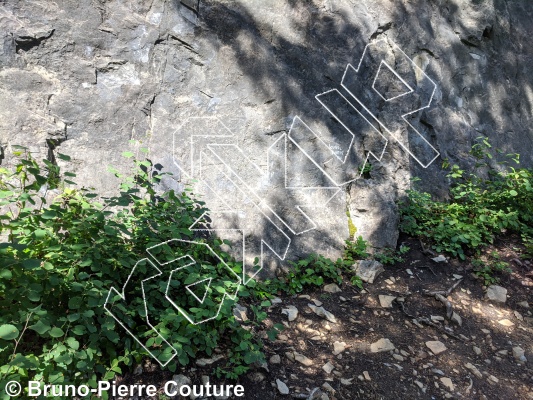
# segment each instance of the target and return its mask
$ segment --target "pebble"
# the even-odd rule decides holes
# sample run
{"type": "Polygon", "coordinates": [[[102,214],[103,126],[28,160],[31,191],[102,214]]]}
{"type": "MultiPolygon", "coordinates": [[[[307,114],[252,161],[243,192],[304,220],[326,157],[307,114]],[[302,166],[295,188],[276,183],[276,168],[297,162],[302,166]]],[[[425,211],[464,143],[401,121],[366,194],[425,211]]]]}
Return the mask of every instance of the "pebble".
{"type": "Polygon", "coordinates": [[[474,365],[470,363],[466,363],[465,366],[465,367],[473,373],[476,377],[480,379],[483,377],[481,373],[474,365]]]}
{"type": "Polygon", "coordinates": [[[338,355],[343,352],[346,348],[346,344],[347,343],[343,342],[336,341],[333,343],[334,347],[333,355],[338,355]]]}
{"type": "MultiPolygon", "coordinates": [[[[361,279],[365,282],[372,284],[377,277],[384,271],[383,265],[377,261],[371,260],[362,260],[357,262],[351,267],[361,279]]],[[[361,293],[367,293],[364,289],[361,293]]]]}
{"type": "Polygon", "coordinates": [[[395,347],[389,339],[383,338],[381,339],[380,339],[376,342],[372,343],[370,347],[371,352],[374,353],[390,351],[395,349],[395,347]]]}
{"type": "Polygon", "coordinates": [[[451,321],[456,323],[458,326],[462,326],[462,318],[455,312],[452,313],[451,321]]]}
{"type": "Polygon", "coordinates": [[[370,381],[371,381],[371,378],[368,372],[369,371],[363,371],[363,375],[365,380],[370,381]]]}
{"type": "Polygon", "coordinates": [[[271,356],[269,361],[270,361],[271,364],[280,364],[281,362],[281,358],[280,356],[276,354],[276,355],[271,356]]]}
{"type": "Polygon", "coordinates": [[[338,293],[342,291],[337,284],[333,283],[331,284],[325,285],[323,288],[324,291],[330,293],[338,293]]]}
{"type": "Polygon", "coordinates": [[[524,308],[528,308],[530,307],[528,302],[527,301],[524,301],[517,303],[517,305],[524,308]]]}
{"type": "Polygon", "coordinates": [[[499,383],[499,379],[494,376],[495,375],[491,375],[488,377],[488,381],[491,382],[495,383],[499,383]]]}
{"type": "Polygon", "coordinates": [[[272,304],[278,304],[282,303],[282,299],[278,297],[276,297],[270,300],[272,304]]]}
{"type": "Polygon", "coordinates": [[[454,386],[452,381],[450,378],[446,377],[441,377],[440,380],[445,387],[449,390],[452,391],[454,390],[454,386]]]}
{"type": "Polygon", "coordinates": [[[237,303],[234,307],[233,311],[233,315],[234,315],[236,320],[240,322],[243,322],[248,320],[247,313],[247,308],[237,303]]]}
{"type": "Polygon", "coordinates": [[[214,363],[224,358],[224,355],[217,355],[213,357],[208,359],[204,358],[201,358],[196,361],[196,365],[202,367],[213,364],[214,363]]]}
{"type": "Polygon", "coordinates": [[[473,351],[474,351],[476,355],[481,355],[482,353],[481,349],[479,347],[475,346],[473,346],[473,351]]]}
{"type": "Polygon", "coordinates": [[[525,356],[525,350],[518,346],[515,347],[513,347],[512,352],[513,350],[513,355],[517,361],[524,362],[528,361],[527,360],[525,356]]]}
{"type": "Polygon", "coordinates": [[[392,308],[392,303],[396,298],[395,296],[385,295],[379,295],[379,300],[381,307],[386,308],[392,308]]]}
{"type": "Polygon", "coordinates": [[[393,358],[397,360],[398,361],[404,361],[404,357],[398,354],[393,354],[393,358]]]}
{"type": "Polygon", "coordinates": [[[252,382],[259,383],[263,381],[266,378],[264,374],[260,372],[255,372],[250,375],[250,379],[252,382]]]}
{"type": "Polygon", "coordinates": [[[276,379],[277,388],[280,393],[284,395],[290,394],[289,393],[289,389],[287,385],[282,381],[278,379],[276,379]]]}
{"type": "Polygon", "coordinates": [[[347,379],[343,378],[340,379],[341,384],[346,385],[344,386],[348,386],[352,384],[352,381],[354,378],[347,379]]]}
{"type": "Polygon", "coordinates": [[[291,305],[286,308],[282,309],[281,313],[287,315],[289,321],[293,321],[297,318],[298,314],[298,310],[295,306],[291,305]]]}
{"type": "Polygon", "coordinates": [[[333,394],[335,393],[335,390],[329,383],[325,382],[322,384],[322,388],[327,391],[333,394]]]}
{"type": "Polygon", "coordinates": [[[438,341],[428,341],[424,344],[433,352],[433,354],[437,355],[443,352],[447,349],[445,345],[442,342],[438,341]]]}
{"type": "Polygon", "coordinates": [[[447,262],[446,256],[445,258],[443,255],[440,255],[434,258],[431,259],[435,262],[447,262]]]}
{"type": "Polygon", "coordinates": [[[491,285],[487,288],[486,297],[487,299],[498,303],[505,303],[507,299],[507,289],[497,285],[491,285]]]}
{"type": "Polygon", "coordinates": [[[508,319],[503,319],[498,321],[499,324],[507,327],[511,327],[515,325],[513,322],[508,319]]]}
{"type": "Polygon", "coordinates": [[[333,323],[337,322],[335,317],[333,314],[326,310],[322,307],[318,307],[312,304],[308,304],[308,307],[312,309],[317,315],[327,319],[329,321],[333,323]]]}
{"type": "Polygon", "coordinates": [[[309,366],[313,365],[313,361],[304,355],[300,354],[301,353],[294,352],[294,359],[303,365],[308,366],[309,366]]]}
{"type": "Polygon", "coordinates": [[[334,366],[331,362],[328,361],[322,368],[327,374],[329,374],[333,371],[335,367],[334,366]]]}

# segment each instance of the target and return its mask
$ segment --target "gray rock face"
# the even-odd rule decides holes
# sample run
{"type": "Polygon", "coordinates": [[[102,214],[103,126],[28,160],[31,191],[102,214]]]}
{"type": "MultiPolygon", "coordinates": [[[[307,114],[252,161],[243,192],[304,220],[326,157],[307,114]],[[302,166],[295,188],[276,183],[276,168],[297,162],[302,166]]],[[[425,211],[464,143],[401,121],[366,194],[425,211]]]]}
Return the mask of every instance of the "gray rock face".
{"type": "Polygon", "coordinates": [[[349,232],[347,210],[359,234],[376,247],[395,246],[398,235],[397,200],[403,197],[413,175],[421,176],[420,188],[445,197],[448,184],[440,167],[444,158],[467,168],[475,163],[468,151],[475,138],[483,134],[506,153],[519,152],[524,166],[533,166],[533,135],[530,129],[533,75],[529,73],[533,48],[530,38],[533,2],[462,2],[458,5],[441,2],[375,0],[371,2],[335,1],[200,1],[200,9],[188,8],[179,1],[112,1],[74,0],[27,2],[5,0],[0,13],[0,163],[9,165],[11,144],[27,145],[36,157],[55,160],[54,152],[69,154],[74,160],[65,168],[77,174],[77,183],[93,187],[106,196],[115,191],[117,181],[106,169],[111,164],[124,174],[130,166],[120,154],[146,147],[155,167],[175,174],[162,182],[161,189],[180,189],[193,178],[199,178],[195,188],[213,212],[213,229],[242,229],[247,250],[243,257],[248,264],[263,251],[263,270],[274,269],[285,261],[314,251],[336,259],[349,232]]]}

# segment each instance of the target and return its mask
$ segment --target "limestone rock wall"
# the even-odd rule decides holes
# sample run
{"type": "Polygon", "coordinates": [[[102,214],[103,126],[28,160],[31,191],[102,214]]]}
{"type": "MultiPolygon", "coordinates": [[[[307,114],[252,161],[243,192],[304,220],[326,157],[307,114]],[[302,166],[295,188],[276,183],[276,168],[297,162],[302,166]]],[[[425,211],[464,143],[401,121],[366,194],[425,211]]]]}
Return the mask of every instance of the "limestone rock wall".
{"type": "MultiPolygon", "coordinates": [[[[125,172],[128,166],[120,153],[148,147],[150,160],[175,175],[165,180],[164,186],[180,189],[191,177],[198,178],[197,190],[217,214],[213,227],[243,230],[248,260],[263,253],[265,266],[279,265],[279,258],[295,257],[314,251],[336,258],[348,234],[348,217],[375,246],[394,246],[397,239],[397,201],[409,186],[411,176],[421,176],[421,187],[444,198],[448,186],[441,165],[444,159],[464,166],[473,163],[468,152],[475,138],[483,134],[506,153],[519,152],[524,166],[533,166],[533,135],[530,127],[533,103],[532,45],[531,39],[533,2],[505,0],[366,1],[352,0],[208,0],[55,0],[2,1],[0,5],[0,139],[2,164],[9,164],[9,147],[14,144],[27,145],[37,157],[53,159],[57,150],[74,158],[67,168],[76,173],[79,184],[96,187],[101,194],[112,194],[117,183],[106,167],[110,164],[125,172]],[[423,142],[391,116],[389,101],[372,102],[372,114],[389,121],[398,129],[390,134],[381,124],[364,122],[369,116],[341,85],[347,64],[358,65],[366,45],[381,42],[390,49],[390,68],[405,68],[405,83],[417,93],[411,106],[423,106],[424,93],[419,92],[427,75],[436,85],[430,106],[410,116],[409,122],[424,136],[423,142]],[[430,145],[440,154],[428,167],[423,166],[410,155],[430,145]],[[372,168],[355,181],[367,155],[377,148],[383,150],[378,159],[369,157],[372,168]],[[409,71],[403,55],[394,44],[417,66],[409,71]]],[[[376,82],[378,91],[402,93],[402,87],[388,71],[390,81],[376,82]]],[[[360,92],[370,96],[375,76],[360,78],[360,92]]]]}

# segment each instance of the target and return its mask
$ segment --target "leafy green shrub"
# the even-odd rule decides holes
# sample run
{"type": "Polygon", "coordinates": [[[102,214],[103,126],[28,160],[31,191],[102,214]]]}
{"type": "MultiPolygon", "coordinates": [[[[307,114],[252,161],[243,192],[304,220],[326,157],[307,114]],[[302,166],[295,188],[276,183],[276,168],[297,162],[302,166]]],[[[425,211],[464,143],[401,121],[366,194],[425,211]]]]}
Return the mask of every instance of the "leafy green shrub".
{"type": "MultiPolygon", "coordinates": [[[[0,234],[8,239],[0,245],[0,386],[11,380],[26,382],[30,379],[52,384],[86,384],[95,388],[98,379],[109,380],[147,355],[144,349],[116,323],[103,307],[111,286],[122,288],[135,266],[136,273],[147,274],[153,272],[149,263],[139,261],[146,257],[146,249],[172,239],[193,239],[193,233],[189,228],[205,211],[203,204],[186,192],[177,194],[172,191],[158,197],[153,186],[162,177],[149,174],[150,161],[134,161],[135,168],[133,177],[122,177],[121,192],[119,196],[98,201],[88,188],[77,189],[66,187],[63,182],[74,183],[61,177],[59,167],[45,160],[43,166],[36,162],[24,148],[17,148],[18,163],[13,171],[0,169],[0,206],[5,211],[0,217],[0,234]],[[46,200],[54,191],[57,195],[50,203],[46,200]]],[[[161,339],[147,323],[146,312],[155,315],[155,327],[177,349],[178,355],[167,367],[174,371],[178,364],[185,365],[199,353],[211,354],[224,337],[231,337],[232,342],[227,345],[233,361],[243,363],[240,373],[250,364],[264,359],[260,344],[236,322],[231,310],[233,302],[225,301],[217,317],[203,324],[193,325],[171,307],[163,295],[165,279],[146,282],[145,291],[153,295],[146,310],[138,287],[129,286],[126,294],[127,304],[113,303],[113,308],[151,351],[169,358],[169,352],[161,339]]],[[[220,241],[204,240],[223,258],[229,270],[203,246],[195,245],[166,246],[161,257],[178,257],[191,253],[198,263],[197,274],[213,274],[219,283],[208,288],[216,303],[234,284],[233,274],[241,274],[242,266],[220,250],[220,241]]],[[[188,304],[178,286],[168,288],[178,304],[188,304]]],[[[196,317],[206,318],[213,304],[206,302],[206,308],[190,309],[196,317]]],[[[65,177],[75,176],[66,172],[65,177]]]]}
{"type": "Polygon", "coordinates": [[[401,245],[398,250],[386,248],[375,254],[374,257],[375,259],[385,265],[390,265],[398,263],[404,262],[404,255],[408,253],[410,249],[409,246],[401,245]]]}
{"type": "Polygon", "coordinates": [[[252,286],[253,293],[260,298],[267,298],[280,291],[290,294],[296,294],[301,292],[307,287],[317,287],[329,282],[341,284],[344,278],[348,278],[353,285],[362,288],[362,280],[351,270],[355,260],[367,258],[369,255],[366,251],[367,243],[359,236],[355,242],[345,241],[346,245],[343,258],[334,261],[323,256],[315,254],[312,254],[305,258],[297,261],[288,261],[290,268],[283,276],[257,283],[252,286]]]}
{"type": "MultiPolygon", "coordinates": [[[[488,162],[492,157],[487,151],[491,146],[484,137],[473,148],[471,153],[478,161],[473,171],[467,173],[454,164],[448,176],[452,183],[449,201],[443,202],[434,201],[429,194],[413,190],[408,191],[408,200],[401,205],[402,222],[401,229],[408,234],[429,239],[437,252],[448,252],[465,260],[465,249],[477,252],[483,247],[493,242],[494,236],[506,230],[517,232],[530,237],[533,227],[533,171],[529,169],[509,167],[502,171],[489,170],[488,177],[484,178],[478,173],[480,167],[488,168],[488,162]]],[[[513,155],[513,160],[519,164],[518,155],[513,155]]]]}
{"type": "Polygon", "coordinates": [[[502,260],[499,254],[495,250],[489,254],[489,255],[485,257],[477,258],[473,259],[471,263],[474,268],[474,273],[476,275],[484,280],[484,284],[487,285],[498,283],[500,279],[498,275],[511,272],[511,270],[508,263],[502,260]]]}

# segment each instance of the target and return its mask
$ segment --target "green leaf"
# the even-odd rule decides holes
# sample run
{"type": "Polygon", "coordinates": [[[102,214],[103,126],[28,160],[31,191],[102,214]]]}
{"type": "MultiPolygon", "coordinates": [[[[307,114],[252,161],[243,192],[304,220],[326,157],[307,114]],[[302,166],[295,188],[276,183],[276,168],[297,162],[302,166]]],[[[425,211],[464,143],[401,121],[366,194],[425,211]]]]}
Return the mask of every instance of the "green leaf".
{"type": "Polygon", "coordinates": [[[80,297],[74,297],[70,299],[68,303],[68,307],[71,309],[79,309],[83,302],[83,299],[80,297]]]}
{"type": "Polygon", "coordinates": [[[70,161],[71,159],[71,157],[67,155],[61,153],[57,153],[57,157],[62,160],[66,161],[70,161]]]}
{"type": "Polygon", "coordinates": [[[8,280],[12,278],[12,272],[10,270],[4,269],[2,270],[0,270],[0,278],[8,280]]]}
{"type": "Polygon", "coordinates": [[[127,152],[123,152],[122,155],[123,157],[130,158],[134,156],[134,153],[126,151],[127,152]]]}
{"type": "Polygon", "coordinates": [[[47,232],[46,230],[38,229],[34,231],[34,234],[35,238],[40,240],[46,237],[47,236],[47,232]]]}
{"type": "Polygon", "coordinates": [[[57,213],[55,211],[49,210],[45,210],[41,215],[42,218],[46,220],[53,219],[54,219],[57,217],[57,213]]]}
{"type": "Polygon", "coordinates": [[[57,327],[55,327],[51,329],[49,335],[54,338],[58,338],[64,335],[64,331],[61,329],[57,327]]]}
{"type": "Polygon", "coordinates": [[[16,339],[19,335],[19,330],[13,325],[9,324],[5,324],[5,325],[0,326],[0,339],[9,340],[16,339]]]}
{"type": "Polygon", "coordinates": [[[511,190],[510,189],[509,194],[514,197],[518,195],[518,194],[515,190],[511,190]]]}
{"type": "Polygon", "coordinates": [[[22,263],[23,267],[29,269],[33,269],[38,268],[41,264],[41,260],[33,259],[26,259],[28,260],[23,260],[22,263]]]}

